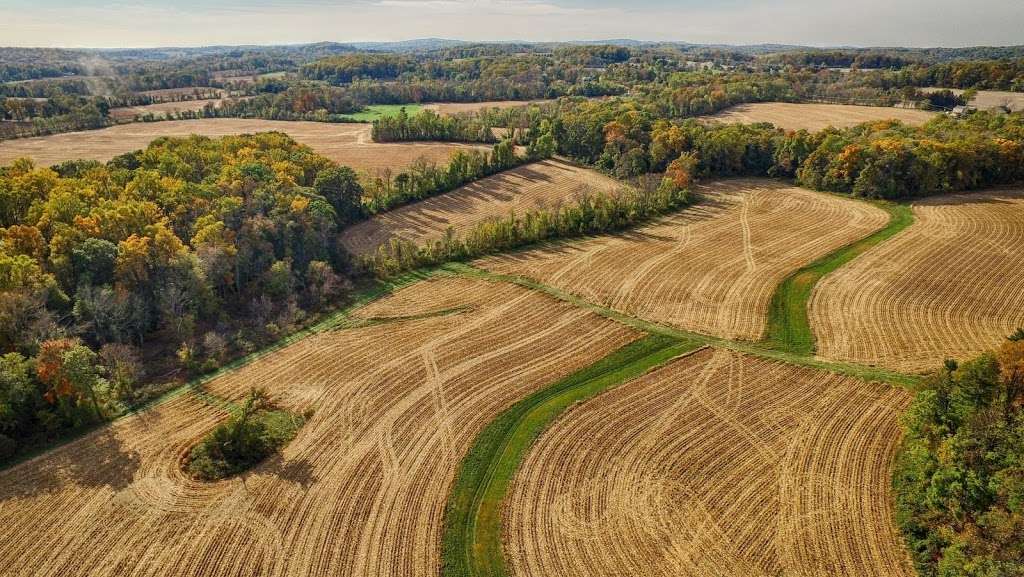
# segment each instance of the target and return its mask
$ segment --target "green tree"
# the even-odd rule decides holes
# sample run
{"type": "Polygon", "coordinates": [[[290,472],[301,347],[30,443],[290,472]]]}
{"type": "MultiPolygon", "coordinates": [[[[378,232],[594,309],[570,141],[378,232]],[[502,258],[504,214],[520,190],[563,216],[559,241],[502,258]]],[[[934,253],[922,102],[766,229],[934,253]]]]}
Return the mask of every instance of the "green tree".
{"type": "Polygon", "coordinates": [[[343,226],[349,223],[357,221],[364,216],[362,205],[363,190],[354,171],[347,167],[335,167],[320,171],[317,175],[313,185],[316,192],[328,201],[335,210],[339,226],[343,226]]]}

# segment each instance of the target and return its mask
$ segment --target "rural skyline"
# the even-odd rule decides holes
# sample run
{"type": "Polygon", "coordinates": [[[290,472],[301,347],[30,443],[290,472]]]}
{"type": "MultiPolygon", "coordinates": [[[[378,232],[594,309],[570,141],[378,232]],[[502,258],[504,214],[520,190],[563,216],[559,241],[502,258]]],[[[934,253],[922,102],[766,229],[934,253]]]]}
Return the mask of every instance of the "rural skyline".
{"type": "Polygon", "coordinates": [[[273,44],[324,41],[393,41],[424,37],[440,37],[470,40],[512,40],[535,41],[603,40],[628,37],[644,40],[739,44],[772,43],[817,46],[952,46],[1019,44],[1024,15],[1024,3],[1007,0],[980,0],[976,2],[906,0],[899,2],[868,0],[859,3],[854,11],[847,3],[804,0],[731,0],[711,4],[693,1],[641,0],[637,2],[562,0],[256,0],[247,3],[240,0],[110,2],[58,0],[11,0],[0,8],[4,45],[118,48],[226,44],[273,44]]]}

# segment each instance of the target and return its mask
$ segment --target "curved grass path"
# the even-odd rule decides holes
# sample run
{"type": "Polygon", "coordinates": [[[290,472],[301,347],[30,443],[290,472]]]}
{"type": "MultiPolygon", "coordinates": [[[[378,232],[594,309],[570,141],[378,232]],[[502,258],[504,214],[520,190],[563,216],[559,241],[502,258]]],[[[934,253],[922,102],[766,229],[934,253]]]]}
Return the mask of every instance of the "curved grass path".
{"type": "Polygon", "coordinates": [[[701,343],[660,335],[649,335],[629,344],[591,365],[518,402],[495,419],[480,434],[464,460],[448,501],[442,545],[442,577],[507,577],[502,546],[502,508],[507,488],[531,445],[549,424],[570,406],[594,396],[614,386],[639,376],[673,358],[700,348],[701,343]]]}
{"type": "Polygon", "coordinates": [[[890,238],[913,223],[914,219],[910,206],[888,202],[875,202],[874,204],[890,213],[890,220],[885,227],[862,239],[839,249],[798,270],[785,279],[776,290],[770,304],[765,337],[762,342],[764,346],[778,350],[801,355],[813,355],[815,351],[814,337],[808,318],[808,302],[813,288],[819,280],[873,247],[890,238]]]}

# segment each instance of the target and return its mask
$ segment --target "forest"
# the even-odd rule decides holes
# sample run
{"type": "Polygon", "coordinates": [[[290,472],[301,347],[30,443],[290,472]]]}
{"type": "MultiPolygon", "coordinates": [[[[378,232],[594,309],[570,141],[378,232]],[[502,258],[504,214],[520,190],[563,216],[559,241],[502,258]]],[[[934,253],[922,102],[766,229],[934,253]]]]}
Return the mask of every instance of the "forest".
{"type": "Polygon", "coordinates": [[[898,522],[904,532],[921,576],[961,576],[1018,575],[1024,572],[1024,331],[1019,331],[1004,342],[996,352],[961,364],[951,361],[924,382],[904,418],[905,437],[894,480],[898,522]]]}
{"type": "Polygon", "coordinates": [[[337,229],[362,216],[361,189],[352,170],[339,167],[281,134],[267,133],[250,137],[160,139],[143,151],[118,157],[109,163],[69,162],[51,169],[20,161],[4,169],[0,181],[0,346],[4,354],[0,382],[0,458],[10,457],[16,446],[36,443],[115,415],[142,399],[137,384],[162,378],[178,364],[191,371],[214,370],[223,360],[266,344],[302,325],[308,315],[341,297],[349,286],[346,258],[335,243],[337,229]]]}

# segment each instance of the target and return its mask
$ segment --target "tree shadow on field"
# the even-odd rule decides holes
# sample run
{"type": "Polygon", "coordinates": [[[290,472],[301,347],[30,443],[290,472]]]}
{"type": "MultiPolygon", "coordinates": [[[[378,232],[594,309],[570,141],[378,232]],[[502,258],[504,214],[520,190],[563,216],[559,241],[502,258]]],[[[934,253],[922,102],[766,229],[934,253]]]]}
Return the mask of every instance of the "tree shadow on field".
{"type": "Polygon", "coordinates": [[[125,448],[122,442],[117,436],[113,427],[105,426],[99,430],[39,456],[0,472],[0,502],[12,499],[36,496],[74,486],[86,489],[108,487],[116,491],[123,489],[130,485],[140,465],[140,458],[137,452],[125,448]]]}
{"type": "Polygon", "coordinates": [[[280,479],[299,485],[304,489],[308,489],[317,479],[313,471],[312,465],[308,459],[302,459],[290,461],[285,463],[282,456],[278,455],[271,459],[263,468],[264,472],[276,475],[280,479]]]}

